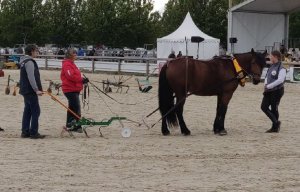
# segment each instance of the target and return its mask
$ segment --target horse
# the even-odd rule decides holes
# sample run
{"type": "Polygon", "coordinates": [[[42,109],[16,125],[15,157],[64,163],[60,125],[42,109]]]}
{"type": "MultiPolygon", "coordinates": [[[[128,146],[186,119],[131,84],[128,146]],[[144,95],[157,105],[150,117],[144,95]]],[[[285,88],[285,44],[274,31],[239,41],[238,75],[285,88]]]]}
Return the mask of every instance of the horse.
{"type": "Polygon", "coordinates": [[[227,135],[227,131],[224,127],[224,123],[228,105],[231,99],[233,94],[241,81],[240,74],[243,80],[247,75],[251,79],[253,84],[256,85],[260,82],[262,71],[266,65],[266,61],[265,59],[267,52],[262,53],[256,52],[252,49],[251,51],[246,53],[234,54],[233,57],[228,58],[216,57],[210,60],[197,60],[187,57],[183,57],[167,61],[167,62],[162,68],[159,75],[159,85],[158,92],[159,108],[162,118],[161,130],[163,135],[169,135],[170,131],[168,127],[180,126],[181,132],[184,135],[190,135],[191,133],[185,123],[183,116],[183,110],[186,99],[189,95],[206,96],[217,96],[217,104],[216,115],[213,126],[213,130],[214,134],[223,135],[227,135]],[[237,73],[233,58],[237,61],[241,69],[240,73],[237,73]]]}

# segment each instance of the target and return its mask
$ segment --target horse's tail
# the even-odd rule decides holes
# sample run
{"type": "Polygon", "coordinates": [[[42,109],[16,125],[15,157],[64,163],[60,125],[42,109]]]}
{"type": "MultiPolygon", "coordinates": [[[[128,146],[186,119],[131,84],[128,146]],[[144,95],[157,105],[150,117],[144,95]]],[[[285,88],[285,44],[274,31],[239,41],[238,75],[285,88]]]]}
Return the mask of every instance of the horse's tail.
{"type": "Polygon", "coordinates": [[[178,126],[177,119],[174,107],[175,107],[174,103],[174,99],[173,94],[174,93],[169,84],[168,81],[166,74],[167,68],[167,64],[165,64],[162,68],[159,75],[159,91],[158,89],[159,95],[159,107],[162,117],[166,115],[167,121],[168,124],[172,126],[178,126]],[[169,113],[168,114],[168,115],[165,114],[169,113]]]}

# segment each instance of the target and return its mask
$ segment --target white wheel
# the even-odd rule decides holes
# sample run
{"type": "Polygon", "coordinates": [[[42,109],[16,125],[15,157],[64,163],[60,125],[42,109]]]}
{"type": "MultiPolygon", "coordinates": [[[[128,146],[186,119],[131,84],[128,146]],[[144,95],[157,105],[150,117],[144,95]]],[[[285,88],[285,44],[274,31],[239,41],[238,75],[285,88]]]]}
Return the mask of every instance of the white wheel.
{"type": "Polygon", "coordinates": [[[129,128],[122,128],[122,129],[121,133],[122,137],[127,138],[131,136],[131,129],[129,128]]]}

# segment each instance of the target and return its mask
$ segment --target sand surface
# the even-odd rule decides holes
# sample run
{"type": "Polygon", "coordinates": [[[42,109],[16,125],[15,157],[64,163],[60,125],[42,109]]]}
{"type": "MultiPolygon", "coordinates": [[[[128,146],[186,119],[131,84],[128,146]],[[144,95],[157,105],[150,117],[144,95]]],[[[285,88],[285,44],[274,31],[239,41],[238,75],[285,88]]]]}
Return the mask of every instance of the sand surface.
{"type": "MultiPolygon", "coordinates": [[[[160,122],[153,128],[149,130],[144,126],[138,127],[132,123],[124,122],[124,126],[131,128],[132,134],[130,138],[122,138],[121,133],[121,126],[118,122],[114,122],[108,127],[101,129],[104,137],[99,137],[98,127],[93,127],[86,129],[91,138],[86,138],[84,134],[75,133],[76,138],[72,138],[66,133],[62,139],[60,132],[66,118],[66,111],[48,96],[40,97],[41,114],[40,119],[40,133],[48,135],[44,140],[20,139],[23,104],[23,97],[19,95],[15,96],[4,94],[8,74],[17,81],[19,77],[19,71],[13,70],[5,70],[5,77],[0,78],[0,102],[1,110],[0,114],[1,122],[0,126],[6,131],[0,133],[0,192],[15,191],[60,191],[64,192],[103,191],[108,192],[131,191],[206,191],[210,192],[235,191],[259,192],[278,191],[286,192],[291,191],[296,192],[300,191],[300,84],[286,84],[285,93],[280,106],[280,118],[282,122],[281,132],[277,134],[269,134],[263,133],[272,126],[270,122],[260,109],[262,97],[263,83],[256,86],[249,83],[243,88],[239,87],[235,93],[228,108],[225,124],[228,132],[227,136],[220,137],[212,134],[212,126],[215,115],[216,97],[189,97],[185,106],[184,117],[193,135],[186,137],[181,135],[179,129],[171,130],[171,136],[162,136],[160,130],[160,122]]],[[[115,93],[115,87],[109,95],[124,103],[137,104],[133,105],[119,105],[102,94],[100,96],[90,87],[89,110],[82,110],[83,116],[99,121],[111,117],[115,114],[139,121],[157,107],[157,77],[149,78],[155,87],[147,94],[139,93],[134,76],[124,84],[131,85],[128,93],[115,93]]],[[[45,79],[50,79],[59,82],[59,71],[49,71],[41,70],[42,82],[45,90],[49,84],[45,79]]],[[[97,74],[86,74],[93,81],[101,81],[107,79],[114,80],[113,75],[97,74]]],[[[159,112],[146,119],[147,124],[154,124],[160,117],[159,112]]],[[[57,97],[66,103],[65,97],[61,94],[57,97]]],[[[101,83],[95,84],[102,88],[101,83]]]]}

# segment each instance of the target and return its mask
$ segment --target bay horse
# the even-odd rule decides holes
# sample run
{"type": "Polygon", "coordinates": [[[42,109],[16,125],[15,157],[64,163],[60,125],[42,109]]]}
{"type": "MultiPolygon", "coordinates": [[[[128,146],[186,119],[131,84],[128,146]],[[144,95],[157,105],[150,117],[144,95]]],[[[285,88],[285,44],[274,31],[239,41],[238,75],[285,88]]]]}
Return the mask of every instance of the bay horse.
{"type": "MultiPolygon", "coordinates": [[[[183,116],[183,110],[186,98],[190,95],[207,96],[217,96],[217,104],[216,115],[213,127],[214,134],[224,135],[228,134],[224,127],[224,123],[228,105],[234,92],[237,88],[240,82],[238,75],[234,66],[232,58],[226,59],[220,57],[216,57],[211,60],[197,60],[185,57],[172,60],[169,60],[161,69],[159,77],[159,88],[158,92],[160,112],[162,116],[162,123],[161,130],[163,135],[169,135],[170,133],[168,126],[180,126],[182,135],[190,135],[190,131],[186,125],[183,116]]],[[[255,52],[252,48],[251,52],[238,54],[234,54],[234,57],[238,62],[242,71],[241,72],[244,77],[248,76],[256,86],[260,81],[262,71],[266,64],[265,55],[266,57],[267,52],[261,53],[255,52]]]]}

